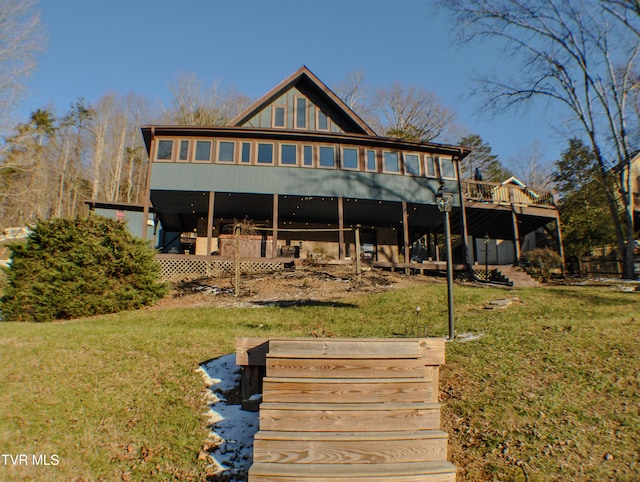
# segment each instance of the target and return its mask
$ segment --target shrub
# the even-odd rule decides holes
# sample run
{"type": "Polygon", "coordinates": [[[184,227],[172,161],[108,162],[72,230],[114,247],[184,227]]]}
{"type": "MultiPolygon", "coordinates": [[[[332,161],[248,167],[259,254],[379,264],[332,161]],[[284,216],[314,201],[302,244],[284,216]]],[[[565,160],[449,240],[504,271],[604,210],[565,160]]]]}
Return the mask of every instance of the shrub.
{"type": "Polygon", "coordinates": [[[523,257],[527,264],[526,271],[529,274],[540,281],[547,282],[551,277],[552,270],[556,268],[562,268],[562,260],[558,253],[548,248],[536,248],[524,253],[523,257]]]}
{"type": "Polygon", "coordinates": [[[10,245],[11,262],[7,270],[3,296],[0,300],[3,319],[13,321],[45,321],[103,314],[138,308],[151,304],[164,296],[168,287],[159,281],[159,266],[154,260],[154,252],[145,241],[133,237],[122,223],[99,216],[85,218],[65,219],[60,218],[36,223],[25,243],[10,245]]]}

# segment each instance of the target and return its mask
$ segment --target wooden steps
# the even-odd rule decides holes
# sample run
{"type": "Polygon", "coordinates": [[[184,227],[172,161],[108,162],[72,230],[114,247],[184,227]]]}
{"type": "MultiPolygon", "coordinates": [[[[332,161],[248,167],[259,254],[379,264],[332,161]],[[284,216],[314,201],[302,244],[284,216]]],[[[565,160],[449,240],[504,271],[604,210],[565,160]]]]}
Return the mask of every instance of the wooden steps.
{"type": "Polygon", "coordinates": [[[456,468],[447,461],[447,433],[440,431],[440,408],[438,403],[439,365],[444,363],[444,339],[294,339],[270,339],[265,347],[264,340],[253,339],[260,348],[253,350],[246,338],[238,342],[245,364],[252,355],[255,363],[266,367],[266,375],[262,381],[262,403],[260,407],[260,430],[254,438],[254,461],[249,473],[249,482],[309,481],[455,481],[456,468]],[[253,355],[264,352],[264,362],[253,355]]]}
{"type": "Polygon", "coordinates": [[[455,481],[455,466],[448,462],[432,462],[397,464],[289,464],[267,463],[254,463],[250,469],[249,482],[335,482],[339,481],[360,482],[380,481],[389,482],[450,482],[455,481]]]}

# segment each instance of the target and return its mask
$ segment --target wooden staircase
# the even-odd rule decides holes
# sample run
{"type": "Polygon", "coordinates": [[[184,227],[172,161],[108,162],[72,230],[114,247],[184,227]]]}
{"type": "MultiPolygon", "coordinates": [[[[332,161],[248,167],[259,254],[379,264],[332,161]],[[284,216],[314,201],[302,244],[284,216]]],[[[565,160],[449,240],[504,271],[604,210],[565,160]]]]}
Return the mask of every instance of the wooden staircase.
{"type": "Polygon", "coordinates": [[[260,430],[254,438],[254,458],[249,473],[249,482],[424,481],[455,481],[456,467],[447,461],[447,433],[440,431],[440,410],[438,402],[439,365],[444,364],[444,339],[320,339],[269,339],[266,360],[266,376],[263,380],[260,413],[260,430]]]}

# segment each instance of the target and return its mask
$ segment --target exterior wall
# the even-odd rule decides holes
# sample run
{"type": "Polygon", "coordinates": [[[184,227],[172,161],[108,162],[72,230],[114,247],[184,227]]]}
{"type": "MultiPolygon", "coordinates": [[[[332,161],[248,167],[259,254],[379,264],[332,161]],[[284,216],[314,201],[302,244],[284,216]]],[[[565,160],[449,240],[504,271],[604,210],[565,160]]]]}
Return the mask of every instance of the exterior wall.
{"type": "MultiPolygon", "coordinates": [[[[151,178],[151,188],[155,190],[202,191],[267,194],[299,195],[304,196],[332,196],[402,202],[406,200],[417,203],[435,204],[435,196],[440,186],[439,179],[415,177],[398,174],[386,174],[326,169],[307,169],[299,167],[249,166],[206,164],[197,164],[153,163],[151,178]]],[[[446,181],[447,191],[454,193],[453,204],[459,208],[458,181],[446,181]]]]}
{"type": "Polygon", "coordinates": [[[378,228],[376,231],[378,241],[377,248],[377,260],[381,262],[393,262],[395,263],[399,262],[398,236],[398,231],[392,228],[378,228]]]}
{"type": "MultiPolygon", "coordinates": [[[[317,117],[320,107],[316,105],[303,93],[298,89],[294,87],[277,98],[246,122],[243,126],[253,128],[270,128],[274,127],[273,123],[274,107],[285,107],[285,126],[281,129],[295,130],[295,119],[296,99],[303,98],[307,101],[307,128],[304,130],[317,130],[317,117]]],[[[328,115],[328,126],[326,132],[341,133],[345,132],[333,121],[331,113],[323,109],[328,115]]]]}
{"type": "MultiPolygon", "coordinates": [[[[110,208],[102,208],[96,207],[93,212],[98,215],[112,219],[120,220],[126,223],[128,229],[133,236],[140,238],[142,238],[142,227],[144,220],[144,213],[140,211],[130,211],[122,209],[110,208]]],[[[147,240],[155,240],[152,220],[148,220],[147,224],[150,229],[147,229],[147,240]]]]}

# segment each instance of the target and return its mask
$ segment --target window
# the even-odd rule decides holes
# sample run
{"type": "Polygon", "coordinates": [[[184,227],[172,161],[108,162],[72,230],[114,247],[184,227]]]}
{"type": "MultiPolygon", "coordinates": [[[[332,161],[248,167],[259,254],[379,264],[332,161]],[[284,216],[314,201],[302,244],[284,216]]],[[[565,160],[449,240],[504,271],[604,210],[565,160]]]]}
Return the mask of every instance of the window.
{"type": "Polygon", "coordinates": [[[189,141],[187,140],[183,140],[180,142],[179,159],[181,161],[187,161],[188,159],[189,141]]]}
{"type": "Polygon", "coordinates": [[[257,162],[260,164],[273,164],[273,144],[258,143],[257,162]]]}
{"type": "Polygon", "coordinates": [[[306,166],[313,166],[313,147],[309,145],[307,145],[303,147],[303,165],[306,166]]]}
{"type": "Polygon", "coordinates": [[[420,159],[418,154],[405,154],[404,161],[405,159],[405,172],[410,175],[419,176],[420,174],[420,164],[419,159],[420,159]]]}
{"type": "Polygon", "coordinates": [[[335,151],[333,147],[321,146],[319,149],[319,166],[322,167],[331,167],[331,168],[335,167],[335,151]]]}
{"type": "Polygon", "coordinates": [[[285,127],[285,107],[279,106],[275,106],[274,109],[274,116],[273,123],[274,127],[285,127]]]}
{"type": "Polygon", "coordinates": [[[366,165],[366,170],[369,171],[377,171],[377,169],[376,152],[372,150],[367,150],[366,155],[367,162],[366,165]]]}
{"type": "Polygon", "coordinates": [[[342,155],[343,153],[342,161],[342,165],[343,169],[353,169],[357,170],[359,168],[358,155],[358,150],[355,148],[343,148],[342,155]]]}
{"type": "Polygon", "coordinates": [[[241,153],[241,162],[244,163],[250,163],[251,161],[251,143],[247,142],[243,142],[242,144],[241,153]]]}
{"type": "Polygon", "coordinates": [[[328,118],[326,113],[321,110],[318,110],[318,130],[328,130],[328,118]]]}
{"type": "Polygon", "coordinates": [[[235,143],[231,141],[219,141],[218,158],[218,162],[229,162],[234,163],[234,153],[235,143]]]}
{"type": "Polygon", "coordinates": [[[211,141],[196,141],[195,158],[196,161],[209,161],[211,154],[211,141]]]}
{"type": "Polygon", "coordinates": [[[156,160],[172,160],[173,140],[159,140],[158,142],[156,160]]]}
{"type": "Polygon", "coordinates": [[[384,164],[384,172],[400,172],[399,160],[399,156],[397,152],[384,152],[383,156],[384,164]]]}
{"type": "Polygon", "coordinates": [[[440,158],[441,177],[446,178],[456,178],[455,171],[455,167],[452,158],[440,158]]]}
{"type": "Polygon", "coordinates": [[[433,156],[427,156],[425,160],[426,160],[426,175],[430,177],[435,177],[436,175],[435,165],[434,158],[433,156]]]}
{"type": "Polygon", "coordinates": [[[280,163],[283,165],[297,165],[297,146],[295,145],[281,144],[281,154],[280,163]]]}
{"type": "Polygon", "coordinates": [[[302,98],[296,98],[296,128],[306,128],[307,124],[306,125],[307,107],[307,103],[306,99],[302,98]]]}

